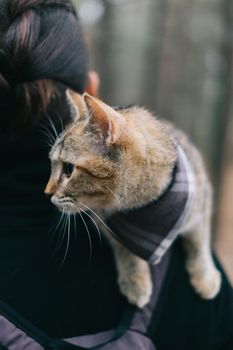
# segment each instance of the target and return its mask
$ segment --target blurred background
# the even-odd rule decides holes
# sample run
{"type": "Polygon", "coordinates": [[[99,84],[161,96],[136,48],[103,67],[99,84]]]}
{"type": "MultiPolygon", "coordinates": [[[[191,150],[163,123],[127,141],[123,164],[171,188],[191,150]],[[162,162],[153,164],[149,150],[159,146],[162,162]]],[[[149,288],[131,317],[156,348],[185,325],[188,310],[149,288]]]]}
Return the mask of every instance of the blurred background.
{"type": "Polygon", "coordinates": [[[233,282],[233,1],[227,0],[76,0],[75,2],[83,25],[90,53],[90,66],[99,72],[101,79],[101,97],[111,105],[121,105],[138,104],[146,107],[161,117],[173,121],[176,125],[185,130],[204,155],[215,190],[214,229],[215,244],[220,258],[233,282]]]}

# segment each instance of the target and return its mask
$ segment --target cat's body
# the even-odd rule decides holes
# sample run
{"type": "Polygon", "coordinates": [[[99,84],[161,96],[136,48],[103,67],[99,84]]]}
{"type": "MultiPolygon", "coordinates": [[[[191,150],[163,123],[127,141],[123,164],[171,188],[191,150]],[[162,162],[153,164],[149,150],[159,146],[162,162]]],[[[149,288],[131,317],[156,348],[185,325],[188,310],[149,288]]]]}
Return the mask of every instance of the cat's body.
{"type": "MultiPolygon", "coordinates": [[[[87,95],[82,98],[78,95],[70,92],[69,97],[71,108],[75,117],[74,121],[60,136],[51,151],[52,170],[51,177],[46,189],[47,193],[53,194],[52,200],[61,210],[74,213],[85,211],[90,208],[93,215],[96,210],[101,217],[101,210],[109,214],[127,209],[142,207],[159,197],[167,188],[171,182],[173,172],[178,156],[177,146],[181,145],[192,166],[195,190],[193,194],[192,205],[186,220],[184,235],[184,243],[187,253],[187,269],[190,275],[192,285],[202,297],[208,299],[212,298],[218,293],[221,282],[220,274],[216,269],[212,260],[210,249],[210,227],[212,204],[212,198],[211,187],[199,153],[189,141],[184,134],[166,122],[158,120],[147,111],[141,108],[133,107],[116,111],[99,100],[87,95]],[[69,164],[69,172],[64,169],[69,164]]],[[[142,307],[149,301],[152,290],[152,285],[149,264],[145,261],[128,251],[102,223],[102,228],[112,245],[116,260],[120,289],[130,302],[142,307]]]]}

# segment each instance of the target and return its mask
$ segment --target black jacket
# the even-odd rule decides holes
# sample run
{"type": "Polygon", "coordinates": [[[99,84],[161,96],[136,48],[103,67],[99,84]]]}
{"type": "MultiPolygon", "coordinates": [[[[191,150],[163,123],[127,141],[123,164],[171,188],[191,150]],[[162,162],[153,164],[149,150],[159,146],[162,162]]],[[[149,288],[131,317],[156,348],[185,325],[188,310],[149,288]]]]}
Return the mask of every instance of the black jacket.
{"type": "Polygon", "coordinates": [[[189,277],[184,268],[185,259],[181,243],[179,240],[173,247],[173,255],[163,290],[161,294],[158,306],[152,322],[150,331],[159,350],[171,350],[175,349],[184,350],[233,350],[233,290],[228,281],[219,263],[215,260],[218,267],[222,272],[223,281],[221,290],[219,294],[215,299],[208,301],[201,299],[194,291],[189,282],[189,277]]]}
{"type": "MultiPolygon", "coordinates": [[[[93,255],[89,258],[90,247],[83,223],[78,218],[76,224],[78,231],[76,236],[71,226],[71,241],[66,259],[62,262],[66,249],[66,238],[56,247],[59,237],[62,238],[63,228],[56,228],[60,215],[54,207],[44,198],[43,189],[49,176],[48,148],[41,133],[37,130],[33,133],[20,135],[10,143],[2,137],[0,141],[0,157],[2,163],[0,177],[0,299],[49,335],[63,338],[78,335],[99,332],[116,326],[125,307],[125,300],[119,292],[115,267],[110,249],[105,241],[101,246],[95,227],[87,220],[92,237],[93,255]]],[[[172,248],[173,254],[164,285],[150,329],[150,334],[159,350],[233,350],[233,291],[224,274],[221,293],[212,301],[204,301],[197,296],[189,284],[188,276],[184,269],[184,258],[181,244],[178,240],[172,248]]],[[[59,128],[59,120],[55,127],[59,128]]]]}

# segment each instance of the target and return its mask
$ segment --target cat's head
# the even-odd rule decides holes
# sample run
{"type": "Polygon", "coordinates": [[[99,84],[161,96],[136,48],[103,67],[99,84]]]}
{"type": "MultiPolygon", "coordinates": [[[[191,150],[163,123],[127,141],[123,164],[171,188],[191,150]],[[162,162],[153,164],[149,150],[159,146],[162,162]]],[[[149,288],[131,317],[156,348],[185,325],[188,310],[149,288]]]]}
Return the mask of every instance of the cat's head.
{"type": "Polygon", "coordinates": [[[79,208],[85,210],[85,206],[93,208],[91,209],[113,207],[116,200],[117,195],[113,194],[117,180],[120,160],[123,149],[126,145],[123,139],[124,130],[126,127],[126,122],[122,115],[111,108],[98,99],[86,94],[82,96],[69,90],[67,95],[73,117],[73,122],[59,137],[50,152],[51,165],[51,176],[45,191],[47,193],[52,194],[52,202],[62,210],[69,212],[77,212],[79,208]]]}
{"type": "Polygon", "coordinates": [[[140,114],[140,109],[135,109],[115,110],[98,99],[86,94],[82,96],[69,90],[67,94],[74,120],[63,132],[56,141],[50,152],[51,165],[51,176],[46,188],[45,193],[52,195],[52,202],[62,211],[73,213],[89,208],[94,209],[103,209],[112,211],[132,207],[144,200],[144,196],[146,192],[145,186],[150,187],[150,180],[148,173],[150,165],[148,161],[147,146],[147,141],[140,129],[134,122],[137,118],[134,114],[140,114]]]}

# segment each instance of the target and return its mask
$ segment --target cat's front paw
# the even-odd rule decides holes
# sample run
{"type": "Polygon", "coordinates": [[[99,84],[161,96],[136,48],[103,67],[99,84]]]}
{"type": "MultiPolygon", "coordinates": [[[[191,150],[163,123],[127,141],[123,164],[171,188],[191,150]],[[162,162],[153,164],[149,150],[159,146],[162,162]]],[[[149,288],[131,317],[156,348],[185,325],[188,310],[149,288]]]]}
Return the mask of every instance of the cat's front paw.
{"type": "Polygon", "coordinates": [[[191,277],[191,283],[197,293],[204,299],[212,299],[217,295],[220,290],[221,286],[221,276],[220,272],[216,269],[213,269],[212,271],[207,274],[201,275],[197,274],[193,274],[191,277]]]}
{"type": "Polygon", "coordinates": [[[152,284],[150,273],[146,274],[140,273],[141,272],[136,272],[128,276],[124,276],[127,278],[124,278],[120,277],[118,281],[120,289],[123,295],[128,299],[129,303],[133,304],[139,307],[139,308],[143,308],[150,300],[150,299],[152,292],[153,285],[152,284]]]}

